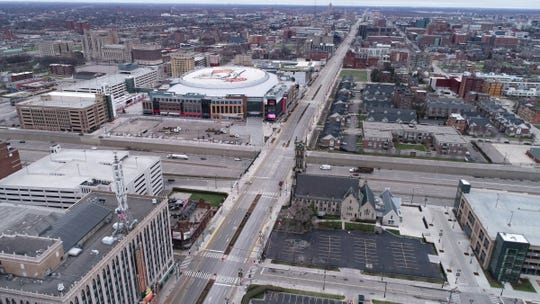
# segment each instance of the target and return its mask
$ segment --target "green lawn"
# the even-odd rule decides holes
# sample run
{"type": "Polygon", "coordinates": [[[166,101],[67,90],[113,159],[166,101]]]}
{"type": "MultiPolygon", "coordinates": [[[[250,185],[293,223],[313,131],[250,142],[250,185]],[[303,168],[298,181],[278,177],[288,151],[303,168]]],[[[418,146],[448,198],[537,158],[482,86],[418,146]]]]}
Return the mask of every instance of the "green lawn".
{"type": "Polygon", "coordinates": [[[368,78],[367,71],[365,70],[360,70],[348,69],[344,69],[346,70],[341,70],[339,77],[341,78],[345,76],[351,76],[353,77],[353,81],[358,82],[366,82],[368,78]]]}
{"type": "Polygon", "coordinates": [[[354,231],[373,232],[375,231],[375,226],[370,224],[358,223],[351,223],[347,222],[346,224],[345,222],[345,229],[347,230],[354,231]]]}
{"type": "Polygon", "coordinates": [[[322,222],[319,222],[318,225],[319,229],[334,230],[341,230],[342,226],[341,221],[326,221],[322,222]]]}
{"type": "Polygon", "coordinates": [[[372,303],[375,304],[397,304],[399,303],[387,301],[375,300],[376,299],[372,300],[372,303]]]}
{"type": "Polygon", "coordinates": [[[491,287],[496,288],[502,288],[503,286],[500,282],[496,281],[489,272],[490,271],[484,270],[482,270],[491,287]]]}
{"type": "Polygon", "coordinates": [[[226,198],[227,196],[226,194],[218,193],[198,192],[192,192],[191,197],[190,195],[190,200],[198,201],[202,198],[203,199],[214,207],[219,207],[223,202],[226,198]]]}
{"type": "Polygon", "coordinates": [[[400,231],[396,229],[386,229],[387,232],[388,230],[388,232],[398,236],[400,236],[400,231]]]}
{"type": "Polygon", "coordinates": [[[516,290],[528,292],[536,292],[535,288],[534,288],[528,278],[522,278],[516,283],[511,283],[513,289],[516,290]]]}
{"type": "Polygon", "coordinates": [[[426,152],[429,152],[429,150],[426,146],[422,145],[406,144],[399,144],[397,148],[400,150],[414,150],[426,152]]]}

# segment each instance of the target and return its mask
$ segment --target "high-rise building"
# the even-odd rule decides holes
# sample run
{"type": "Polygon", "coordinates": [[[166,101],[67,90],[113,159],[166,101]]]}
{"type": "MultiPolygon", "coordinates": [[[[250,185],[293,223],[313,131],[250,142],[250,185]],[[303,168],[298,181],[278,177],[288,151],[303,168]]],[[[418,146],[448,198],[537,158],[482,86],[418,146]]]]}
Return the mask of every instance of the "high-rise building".
{"type": "MultiPolygon", "coordinates": [[[[89,304],[106,303],[147,303],[159,296],[159,289],[167,280],[174,271],[174,264],[167,201],[151,196],[129,195],[125,197],[125,208],[120,208],[119,200],[112,192],[91,192],[71,207],[65,214],[46,217],[46,221],[35,223],[40,227],[38,235],[17,234],[20,226],[10,227],[0,233],[0,268],[3,274],[0,278],[0,302],[5,303],[29,303],[66,304],[85,303],[89,304]]],[[[27,207],[18,207],[24,212],[32,209],[27,207]]],[[[0,210],[14,207],[0,206],[0,210]]]]}
{"type": "Polygon", "coordinates": [[[58,40],[56,41],[45,41],[38,43],[38,47],[39,55],[43,57],[46,56],[61,56],[70,53],[74,50],[73,43],[72,41],[62,41],[58,40]]]}
{"type": "Polygon", "coordinates": [[[195,65],[195,60],[193,54],[183,53],[171,53],[170,58],[172,77],[179,77],[184,74],[194,69],[195,65]]]}

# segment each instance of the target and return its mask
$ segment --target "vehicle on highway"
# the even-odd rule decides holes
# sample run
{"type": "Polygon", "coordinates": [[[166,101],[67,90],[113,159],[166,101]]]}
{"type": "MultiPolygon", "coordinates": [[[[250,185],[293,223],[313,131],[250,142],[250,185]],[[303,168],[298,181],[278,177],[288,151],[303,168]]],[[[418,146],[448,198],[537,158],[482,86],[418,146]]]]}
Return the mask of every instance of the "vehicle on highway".
{"type": "Polygon", "coordinates": [[[370,167],[352,167],[354,168],[350,168],[349,171],[351,173],[372,173],[374,170],[374,168],[370,167]]]}
{"type": "Polygon", "coordinates": [[[190,158],[187,155],[183,154],[169,154],[168,153],[167,158],[172,159],[178,159],[187,160],[190,158]]]}
{"type": "Polygon", "coordinates": [[[241,161],[241,158],[235,157],[234,160],[237,161],[241,161]]]}
{"type": "Polygon", "coordinates": [[[331,170],[332,166],[327,164],[324,164],[320,166],[320,169],[323,170],[331,170]]]}

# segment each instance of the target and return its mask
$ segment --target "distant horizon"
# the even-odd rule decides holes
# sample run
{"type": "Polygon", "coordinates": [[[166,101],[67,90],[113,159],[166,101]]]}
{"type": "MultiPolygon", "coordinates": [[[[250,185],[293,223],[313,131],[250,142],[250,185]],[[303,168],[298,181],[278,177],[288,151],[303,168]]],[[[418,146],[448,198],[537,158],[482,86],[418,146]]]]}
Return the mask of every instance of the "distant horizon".
{"type": "Polygon", "coordinates": [[[178,0],[158,0],[150,3],[146,0],[117,0],[111,1],[105,0],[83,1],[67,0],[28,0],[22,1],[4,0],[0,0],[0,3],[19,3],[22,5],[25,3],[59,3],[86,4],[90,3],[97,4],[127,4],[131,3],[136,4],[184,4],[207,5],[240,5],[283,6],[328,6],[330,2],[335,7],[345,6],[349,7],[353,6],[358,7],[392,7],[456,9],[489,9],[540,10],[540,2],[537,0],[517,0],[513,1],[499,0],[493,0],[489,1],[483,0],[474,1],[460,0],[456,0],[452,1],[448,0],[437,1],[429,0],[412,0],[408,2],[401,0],[336,0],[332,1],[326,0],[268,0],[264,1],[260,0],[204,0],[200,1],[178,0]]]}

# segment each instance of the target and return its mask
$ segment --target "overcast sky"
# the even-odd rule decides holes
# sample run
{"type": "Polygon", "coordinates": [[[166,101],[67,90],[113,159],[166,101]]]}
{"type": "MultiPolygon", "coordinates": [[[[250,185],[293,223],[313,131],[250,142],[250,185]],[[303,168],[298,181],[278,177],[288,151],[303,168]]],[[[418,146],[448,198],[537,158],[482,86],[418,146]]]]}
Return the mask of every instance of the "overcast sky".
{"type": "MultiPolygon", "coordinates": [[[[343,5],[352,6],[360,5],[365,6],[407,6],[430,7],[450,7],[501,8],[539,9],[540,9],[540,0],[478,0],[474,1],[468,0],[332,0],[334,1],[324,0],[197,0],[155,0],[151,2],[172,3],[195,3],[200,4],[204,3],[225,4],[252,4],[275,5],[289,4],[302,5],[327,5],[331,2],[335,6],[343,5]]],[[[124,2],[130,2],[149,3],[148,0],[52,0],[28,0],[26,1],[47,2],[101,2],[105,3],[124,2]]],[[[0,0],[0,2],[7,1],[14,1],[12,0],[0,0]]]]}

